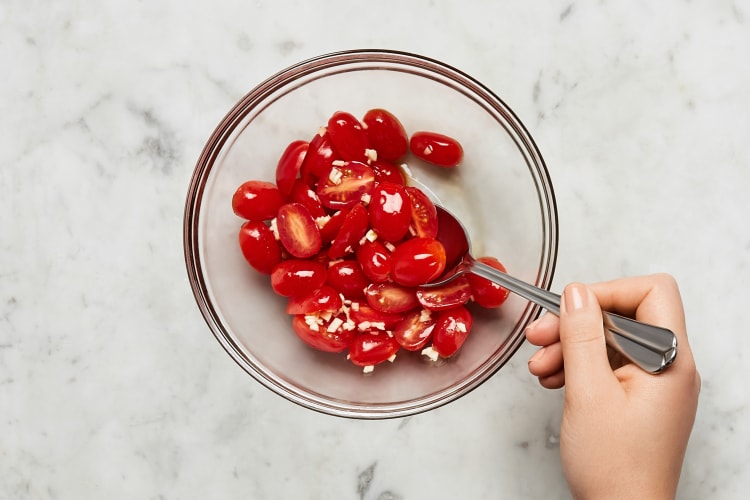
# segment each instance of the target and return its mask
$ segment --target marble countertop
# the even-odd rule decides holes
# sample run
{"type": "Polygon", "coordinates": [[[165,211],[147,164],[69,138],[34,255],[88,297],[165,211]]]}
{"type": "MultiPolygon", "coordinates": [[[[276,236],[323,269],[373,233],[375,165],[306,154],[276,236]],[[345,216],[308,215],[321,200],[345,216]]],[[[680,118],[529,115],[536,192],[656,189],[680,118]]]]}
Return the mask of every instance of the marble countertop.
{"type": "Polygon", "coordinates": [[[745,329],[749,279],[750,231],[745,220],[750,208],[750,68],[750,2],[743,0],[706,2],[400,1],[366,2],[233,1],[199,2],[107,2],[6,0],[0,4],[0,59],[2,63],[0,131],[0,499],[173,499],[198,498],[414,500],[420,499],[569,498],[560,466],[557,441],[563,391],[542,390],[527,372],[526,361],[533,350],[528,344],[494,378],[462,399],[428,413],[397,420],[359,421],[325,416],[297,406],[261,387],[233,363],[206,328],[187,283],[182,247],[182,217],[187,184],[204,142],[227,110],[254,85],[290,64],[322,53],[351,48],[395,48],[441,59],[475,76],[501,96],[525,122],[543,153],[555,185],[560,218],[560,250],[553,290],[572,280],[589,281],[662,271],[673,273],[682,287],[692,345],[704,381],[699,409],[682,476],[680,499],[745,498],[750,478],[749,336],[745,329]]]}

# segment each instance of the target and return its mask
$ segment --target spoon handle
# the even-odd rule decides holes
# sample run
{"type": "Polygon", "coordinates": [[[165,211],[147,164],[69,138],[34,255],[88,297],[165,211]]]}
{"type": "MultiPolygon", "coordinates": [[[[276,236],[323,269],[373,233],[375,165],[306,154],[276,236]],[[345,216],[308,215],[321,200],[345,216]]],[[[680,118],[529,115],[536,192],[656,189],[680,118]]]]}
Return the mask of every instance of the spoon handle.
{"type": "MultiPolygon", "coordinates": [[[[647,372],[658,373],[664,370],[674,361],[677,351],[677,338],[671,330],[641,322],[604,311],[603,322],[607,344],[647,372]]],[[[559,316],[561,295],[531,285],[472,258],[468,264],[468,271],[504,287],[520,296],[537,304],[552,313],[559,316]]]]}

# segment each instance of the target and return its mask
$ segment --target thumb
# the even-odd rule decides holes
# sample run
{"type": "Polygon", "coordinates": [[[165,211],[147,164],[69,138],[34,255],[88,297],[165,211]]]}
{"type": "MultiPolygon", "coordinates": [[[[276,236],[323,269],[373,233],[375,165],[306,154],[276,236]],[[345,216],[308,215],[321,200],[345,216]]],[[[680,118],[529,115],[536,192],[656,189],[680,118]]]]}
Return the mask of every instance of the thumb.
{"type": "Polygon", "coordinates": [[[610,366],[605,342],[602,312],[596,296],[584,284],[574,283],[566,286],[561,300],[559,329],[563,355],[566,388],[573,391],[589,391],[598,387],[606,380],[614,380],[614,375],[610,366]]]}

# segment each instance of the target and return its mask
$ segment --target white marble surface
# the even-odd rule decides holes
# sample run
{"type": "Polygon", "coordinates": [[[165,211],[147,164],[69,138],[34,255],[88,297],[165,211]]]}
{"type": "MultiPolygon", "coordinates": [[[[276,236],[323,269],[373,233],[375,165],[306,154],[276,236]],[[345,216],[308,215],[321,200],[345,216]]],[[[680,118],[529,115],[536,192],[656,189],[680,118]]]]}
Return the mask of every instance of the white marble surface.
{"type": "Polygon", "coordinates": [[[0,109],[0,499],[174,499],[199,498],[411,500],[415,499],[568,498],[559,462],[557,440],[562,392],[543,391],[527,373],[528,344],[496,377],[460,401],[418,417],[374,422],[336,419],[297,407],[258,385],[232,362],[207,330],[188,287],[181,248],[183,202],[192,168],[208,135],[229,108],[260,80],[298,60],[340,49],[370,47],[401,49],[439,58],[477,77],[505,99],[533,133],[549,166],[557,194],[561,233],[555,289],[574,279],[587,281],[660,271],[672,272],[682,285],[694,351],[704,380],[698,416],[686,459],[679,496],[686,499],[745,499],[750,481],[749,336],[747,330],[750,182],[750,2],[743,0],[636,2],[342,1],[89,2],[0,1],[0,109]]]}

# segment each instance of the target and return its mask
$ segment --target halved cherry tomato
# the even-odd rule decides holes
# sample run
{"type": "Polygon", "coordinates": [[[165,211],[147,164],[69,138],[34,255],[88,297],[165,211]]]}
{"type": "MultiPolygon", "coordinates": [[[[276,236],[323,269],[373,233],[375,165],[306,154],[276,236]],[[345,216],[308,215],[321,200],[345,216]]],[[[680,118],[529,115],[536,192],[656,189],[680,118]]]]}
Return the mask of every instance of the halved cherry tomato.
{"type": "Polygon", "coordinates": [[[373,283],[368,285],[365,289],[365,296],[369,305],[376,310],[388,313],[402,313],[418,307],[419,303],[414,288],[399,285],[395,283],[387,282],[377,284],[373,283]]]}
{"type": "Polygon", "coordinates": [[[332,241],[329,249],[328,254],[331,259],[337,259],[355,251],[359,242],[365,235],[368,229],[368,211],[362,203],[357,203],[348,212],[337,234],[332,241]]]}
{"type": "Polygon", "coordinates": [[[281,243],[288,252],[295,257],[300,258],[306,258],[311,257],[319,251],[322,245],[322,241],[319,229],[315,221],[309,211],[304,205],[297,203],[288,203],[279,208],[276,223],[281,243]]]}
{"type": "Polygon", "coordinates": [[[271,274],[271,286],[276,293],[282,296],[288,297],[298,295],[305,295],[316,289],[321,287],[325,282],[327,277],[327,271],[324,265],[313,260],[305,259],[285,259],[278,263],[274,268],[271,274]]]}
{"type": "Polygon", "coordinates": [[[344,260],[331,263],[327,272],[327,283],[344,295],[346,298],[353,299],[364,298],[364,289],[368,286],[369,282],[360,267],[356,260],[344,260]]]}
{"type": "Polygon", "coordinates": [[[335,150],[325,127],[321,127],[309,143],[308,151],[300,168],[300,176],[308,186],[314,188],[318,180],[329,167],[333,161],[342,159],[335,150]]]}
{"type": "Polygon", "coordinates": [[[420,303],[424,308],[434,311],[446,309],[465,304],[469,300],[472,295],[472,289],[466,276],[461,276],[446,284],[440,287],[421,288],[417,289],[416,295],[420,303]]]}
{"type": "Polygon", "coordinates": [[[395,282],[405,286],[417,286],[427,283],[436,278],[443,272],[446,262],[445,250],[442,243],[434,239],[416,237],[405,241],[397,246],[391,254],[391,277],[395,282]]]}
{"type": "Polygon", "coordinates": [[[388,182],[381,182],[374,187],[369,207],[369,221],[372,228],[383,239],[393,242],[401,240],[407,232],[412,218],[410,199],[406,193],[404,186],[388,182]]]}
{"type": "Polygon", "coordinates": [[[384,160],[393,161],[398,159],[405,155],[408,149],[408,139],[406,131],[400,121],[391,113],[383,109],[372,109],[367,111],[362,120],[366,126],[365,131],[369,141],[370,147],[376,150],[379,158],[384,160]]]}
{"type": "Polygon", "coordinates": [[[335,211],[322,225],[320,228],[321,237],[323,244],[328,244],[336,237],[351,207],[345,207],[340,210],[335,211]]]}
{"type": "Polygon", "coordinates": [[[406,314],[400,322],[395,327],[393,331],[394,337],[401,346],[405,349],[411,351],[421,350],[431,339],[436,320],[434,316],[430,311],[422,309],[417,309],[406,314]]]}
{"type": "Polygon", "coordinates": [[[292,189],[294,182],[298,175],[308,149],[309,143],[300,139],[289,144],[283,153],[277,165],[276,172],[276,183],[279,189],[284,196],[288,196],[292,189]]]}
{"type": "Polygon", "coordinates": [[[315,190],[308,186],[302,179],[299,178],[295,180],[287,201],[291,203],[299,203],[305,206],[309,211],[311,215],[315,218],[326,216],[327,214],[320,201],[315,190]]]}
{"type": "Polygon", "coordinates": [[[373,366],[388,360],[392,356],[397,353],[400,347],[396,340],[384,333],[378,334],[362,333],[355,336],[349,347],[349,360],[356,365],[361,366],[373,366]]]}
{"type": "MultiPolygon", "coordinates": [[[[504,303],[508,297],[510,292],[506,289],[486,279],[473,274],[468,274],[466,277],[471,287],[473,300],[479,305],[486,308],[494,308],[498,307],[504,303]]],[[[497,269],[503,272],[507,272],[505,267],[497,258],[486,256],[477,258],[477,260],[497,269]]]]}
{"type": "Polygon", "coordinates": [[[248,221],[243,224],[239,232],[239,244],[243,255],[249,264],[256,270],[264,274],[270,274],[275,266],[282,260],[282,250],[280,244],[275,238],[272,230],[261,221],[248,221]]]}
{"type": "Polygon", "coordinates": [[[436,238],[438,231],[438,223],[436,207],[429,197],[421,190],[412,186],[407,186],[405,190],[410,199],[411,213],[412,218],[411,227],[416,236],[426,238],[436,238]]]}
{"type": "Polygon", "coordinates": [[[323,312],[335,312],[340,310],[342,306],[342,300],[338,291],[328,285],[323,285],[306,294],[298,295],[294,295],[288,298],[286,309],[287,314],[295,315],[298,314],[309,314],[323,312]]]}
{"type": "Polygon", "coordinates": [[[369,280],[378,283],[384,282],[388,280],[391,265],[390,260],[390,253],[384,245],[378,240],[373,241],[365,240],[356,250],[356,257],[364,273],[369,280]]]}
{"type": "Polygon", "coordinates": [[[370,305],[358,302],[355,308],[353,303],[349,313],[350,320],[354,321],[360,331],[368,330],[367,323],[374,329],[379,330],[392,330],[402,319],[402,314],[398,313],[388,313],[372,308],[370,305]]]}
{"type": "Polygon", "coordinates": [[[405,185],[405,179],[403,170],[398,166],[388,162],[379,160],[377,160],[370,163],[371,168],[372,168],[377,182],[392,182],[401,185],[405,185]]]}
{"type": "Polygon", "coordinates": [[[443,357],[452,357],[464,343],[470,332],[473,322],[472,314],[463,306],[457,306],[457,307],[439,312],[437,317],[435,326],[432,337],[432,346],[439,355],[443,357]]]}
{"type": "Polygon", "coordinates": [[[457,140],[449,136],[433,132],[425,131],[420,131],[412,134],[410,141],[410,149],[416,156],[432,164],[447,168],[457,166],[461,161],[463,157],[463,148],[457,140]]]}
{"type": "Polygon", "coordinates": [[[234,213],[240,217],[253,221],[259,221],[271,219],[276,216],[277,211],[284,202],[284,197],[274,183],[256,180],[250,180],[243,183],[235,192],[232,199],[232,205],[234,213]]]}
{"type": "Polygon", "coordinates": [[[331,140],[336,150],[344,160],[352,160],[363,161],[365,158],[365,151],[369,146],[368,138],[362,125],[356,117],[349,113],[341,111],[337,111],[328,119],[327,129],[331,140]]]}
{"type": "Polygon", "coordinates": [[[335,328],[328,328],[333,326],[330,319],[328,322],[314,323],[314,327],[309,324],[305,318],[311,318],[311,322],[315,316],[295,315],[292,322],[293,329],[300,339],[310,346],[318,350],[326,352],[341,352],[347,349],[351,343],[355,334],[354,330],[348,330],[343,327],[342,317],[334,317],[342,321],[340,325],[335,328]]]}
{"type": "Polygon", "coordinates": [[[361,201],[366,197],[370,196],[375,184],[374,173],[368,165],[357,161],[344,161],[342,162],[334,162],[324,173],[317,185],[317,193],[323,206],[333,209],[340,209],[361,201]]]}

